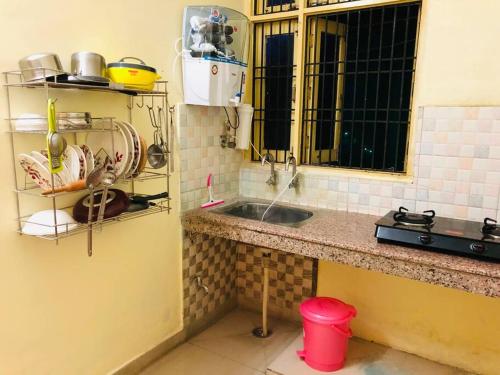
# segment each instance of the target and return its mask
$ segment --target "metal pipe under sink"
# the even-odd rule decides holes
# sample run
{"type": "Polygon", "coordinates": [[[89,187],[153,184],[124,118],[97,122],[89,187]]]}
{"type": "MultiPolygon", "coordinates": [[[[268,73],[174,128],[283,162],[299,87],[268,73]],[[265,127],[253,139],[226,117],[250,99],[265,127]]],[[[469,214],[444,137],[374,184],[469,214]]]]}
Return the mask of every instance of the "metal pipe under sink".
{"type": "Polygon", "coordinates": [[[262,253],[263,277],[263,282],[262,291],[263,289],[262,298],[262,327],[257,327],[252,330],[253,335],[259,338],[266,338],[270,336],[272,332],[268,327],[268,311],[269,289],[269,264],[271,253],[267,250],[263,250],[262,253]]]}

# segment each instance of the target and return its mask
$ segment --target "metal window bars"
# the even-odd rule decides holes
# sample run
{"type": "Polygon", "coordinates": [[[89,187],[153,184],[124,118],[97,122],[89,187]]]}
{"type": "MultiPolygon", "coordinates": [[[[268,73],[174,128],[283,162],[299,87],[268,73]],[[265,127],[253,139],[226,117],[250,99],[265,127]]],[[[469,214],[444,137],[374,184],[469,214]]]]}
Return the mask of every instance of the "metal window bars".
{"type": "Polygon", "coordinates": [[[307,19],[303,99],[303,119],[301,135],[301,163],[312,165],[377,170],[404,173],[411,111],[411,100],[416,58],[416,43],[419,25],[420,2],[402,4],[316,15],[307,19]]]}
{"type": "Polygon", "coordinates": [[[314,7],[327,5],[338,4],[354,2],[360,1],[362,0],[308,0],[307,5],[309,7],[314,7]]]}
{"type": "MultiPolygon", "coordinates": [[[[271,153],[277,162],[285,162],[290,149],[291,128],[294,122],[295,100],[295,76],[296,64],[294,51],[295,47],[297,27],[297,19],[288,19],[254,24],[253,47],[253,79],[252,104],[255,110],[254,114],[251,139],[260,154],[271,153]]],[[[252,149],[252,160],[259,161],[259,155],[252,149]]]]}
{"type": "Polygon", "coordinates": [[[297,8],[296,0],[253,0],[253,14],[256,15],[270,14],[290,11],[298,9],[297,8]]]}

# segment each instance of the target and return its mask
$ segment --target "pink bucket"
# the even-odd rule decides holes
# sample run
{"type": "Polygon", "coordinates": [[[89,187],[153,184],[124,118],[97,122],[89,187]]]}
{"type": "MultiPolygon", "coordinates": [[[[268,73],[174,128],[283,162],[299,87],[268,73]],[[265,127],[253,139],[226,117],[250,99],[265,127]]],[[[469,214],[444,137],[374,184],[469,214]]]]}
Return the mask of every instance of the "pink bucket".
{"type": "Polygon", "coordinates": [[[324,297],[316,297],[306,300],[301,304],[300,311],[303,318],[304,338],[304,349],[301,351],[297,351],[298,356],[308,365],[312,368],[321,371],[329,372],[337,370],[343,367],[347,349],[348,339],[352,336],[352,332],[349,326],[350,322],[356,315],[356,310],[354,307],[334,298],[324,297]]]}

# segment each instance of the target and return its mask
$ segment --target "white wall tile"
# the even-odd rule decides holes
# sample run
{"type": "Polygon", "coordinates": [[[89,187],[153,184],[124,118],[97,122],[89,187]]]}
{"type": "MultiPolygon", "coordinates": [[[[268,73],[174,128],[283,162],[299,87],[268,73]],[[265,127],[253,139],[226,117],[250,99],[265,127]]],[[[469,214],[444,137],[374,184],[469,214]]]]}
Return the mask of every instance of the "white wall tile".
{"type": "MultiPolygon", "coordinates": [[[[325,177],[307,171],[299,175],[299,188],[287,191],[282,200],[292,203],[381,215],[402,205],[413,211],[422,211],[428,209],[435,209],[438,215],[464,219],[481,220],[488,214],[499,219],[500,205],[500,137],[493,134],[500,134],[500,107],[426,107],[419,110],[419,120],[415,132],[417,145],[414,159],[415,183],[395,183],[369,178],[350,178],[338,175],[325,177]]],[[[239,175],[239,193],[244,196],[273,199],[275,195],[286,184],[288,174],[278,170],[278,188],[271,188],[265,184],[269,173],[268,168],[250,169],[241,168],[239,175]]],[[[231,168],[239,167],[239,163],[229,164],[231,168]]],[[[215,128],[213,135],[218,134],[215,128]]]]}

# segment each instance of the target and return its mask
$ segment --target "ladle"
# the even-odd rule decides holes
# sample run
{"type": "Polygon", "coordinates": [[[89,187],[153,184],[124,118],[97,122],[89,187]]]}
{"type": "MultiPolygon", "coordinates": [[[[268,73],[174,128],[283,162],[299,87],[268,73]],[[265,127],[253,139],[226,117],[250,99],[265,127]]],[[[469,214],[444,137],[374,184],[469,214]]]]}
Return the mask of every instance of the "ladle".
{"type": "Polygon", "coordinates": [[[108,192],[109,187],[113,185],[116,181],[117,178],[115,173],[111,171],[107,171],[102,175],[102,179],[101,182],[104,186],[103,192],[102,193],[100,205],[98,215],[98,219],[97,217],[98,222],[102,222],[104,218],[106,203],[108,192]]]}
{"type": "Polygon", "coordinates": [[[105,170],[106,161],[100,166],[92,170],[87,177],[86,181],[86,185],[89,190],[89,197],[90,201],[89,201],[88,224],[87,222],[88,227],[87,231],[88,235],[88,257],[92,256],[92,223],[93,219],[94,197],[94,189],[100,184],[104,174],[105,170]]]}

